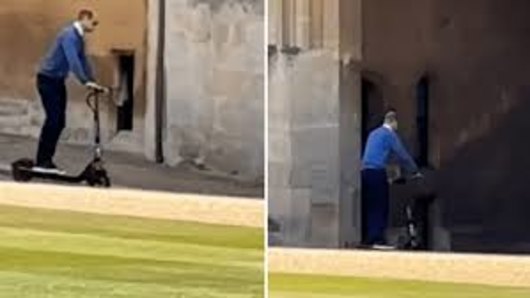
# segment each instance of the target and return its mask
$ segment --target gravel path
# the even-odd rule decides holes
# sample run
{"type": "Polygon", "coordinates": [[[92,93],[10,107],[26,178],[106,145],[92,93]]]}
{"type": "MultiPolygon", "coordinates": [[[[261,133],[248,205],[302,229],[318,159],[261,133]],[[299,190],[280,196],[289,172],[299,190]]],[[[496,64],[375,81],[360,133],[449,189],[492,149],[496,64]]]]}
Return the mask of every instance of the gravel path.
{"type": "Polygon", "coordinates": [[[97,189],[78,187],[55,186],[35,184],[22,184],[7,182],[0,182],[0,204],[12,206],[42,208],[58,210],[65,210],[89,213],[175,220],[227,225],[255,227],[261,228],[264,224],[264,202],[260,200],[250,200],[246,198],[238,198],[189,194],[177,194],[120,189],[97,189]]]}
{"type": "Polygon", "coordinates": [[[449,282],[516,287],[530,287],[530,257],[469,254],[449,254],[390,252],[314,250],[270,248],[269,253],[269,272],[278,273],[360,277],[375,278],[382,278],[436,282],[449,282]]]}

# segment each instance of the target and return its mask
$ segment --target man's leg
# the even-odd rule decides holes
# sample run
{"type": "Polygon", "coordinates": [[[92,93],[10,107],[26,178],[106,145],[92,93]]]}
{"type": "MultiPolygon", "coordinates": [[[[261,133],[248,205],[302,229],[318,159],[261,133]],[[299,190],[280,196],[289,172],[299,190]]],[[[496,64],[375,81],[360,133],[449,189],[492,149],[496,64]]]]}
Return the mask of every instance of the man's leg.
{"type": "Polygon", "coordinates": [[[39,77],[37,81],[38,89],[45,110],[46,118],[41,133],[37,155],[37,166],[48,167],[53,166],[53,158],[60,135],[65,125],[66,95],[66,90],[64,82],[43,77],[39,77]]]}
{"type": "Polygon", "coordinates": [[[361,232],[362,234],[361,239],[363,240],[360,242],[364,245],[370,245],[370,235],[369,222],[370,210],[369,206],[371,193],[370,188],[369,178],[370,174],[365,169],[361,173],[361,232]]]}
{"type": "Polygon", "coordinates": [[[362,222],[363,240],[363,244],[367,245],[382,244],[386,244],[386,239],[385,235],[388,222],[389,203],[388,198],[388,184],[385,171],[373,170],[368,170],[362,172],[362,185],[363,189],[362,194],[362,206],[363,218],[362,222]]]}
{"type": "Polygon", "coordinates": [[[388,227],[389,215],[389,187],[386,172],[381,172],[377,180],[378,189],[376,210],[374,212],[376,217],[375,224],[375,228],[374,234],[375,244],[387,245],[386,232],[388,227]]]}

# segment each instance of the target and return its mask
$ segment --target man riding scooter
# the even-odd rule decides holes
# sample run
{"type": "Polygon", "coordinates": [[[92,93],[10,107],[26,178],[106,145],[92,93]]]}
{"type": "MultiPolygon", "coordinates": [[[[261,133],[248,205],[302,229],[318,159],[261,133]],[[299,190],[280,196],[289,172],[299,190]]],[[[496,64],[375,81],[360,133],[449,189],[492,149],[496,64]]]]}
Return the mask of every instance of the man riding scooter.
{"type": "Polygon", "coordinates": [[[371,132],[368,138],[362,162],[362,171],[361,175],[362,185],[362,243],[363,247],[375,249],[394,249],[387,245],[386,236],[386,230],[388,226],[389,210],[389,183],[386,170],[392,155],[397,156],[400,163],[404,170],[415,178],[419,178],[423,176],[419,171],[418,167],[403,145],[397,133],[398,125],[396,110],[390,110],[385,114],[384,124],[371,132]]]}
{"type": "Polygon", "coordinates": [[[104,88],[95,82],[92,70],[86,55],[85,35],[93,32],[98,24],[95,14],[92,10],[81,10],[78,14],[77,20],[67,26],[59,33],[41,65],[37,75],[37,87],[45,111],[46,117],[40,136],[36,161],[32,171],[50,174],[66,174],[56,166],[53,160],[59,139],[66,122],[66,115],[67,95],[65,82],[70,72],[74,73],[78,80],[89,89],[98,90],[104,90],[104,88]]]}

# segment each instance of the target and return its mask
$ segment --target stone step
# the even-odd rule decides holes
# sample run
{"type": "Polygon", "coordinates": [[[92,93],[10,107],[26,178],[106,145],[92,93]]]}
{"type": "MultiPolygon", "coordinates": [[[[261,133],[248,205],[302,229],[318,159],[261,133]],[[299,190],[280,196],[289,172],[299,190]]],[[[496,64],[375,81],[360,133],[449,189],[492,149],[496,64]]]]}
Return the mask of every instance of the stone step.
{"type": "Polygon", "coordinates": [[[30,126],[31,124],[31,118],[29,115],[11,116],[4,116],[0,114],[0,129],[4,128],[5,127],[11,127],[30,126]]]}
{"type": "Polygon", "coordinates": [[[0,117],[4,117],[19,116],[27,115],[29,112],[29,105],[27,100],[14,100],[0,99],[0,117]]]}
{"type": "Polygon", "coordinates": [[[18,133],[31,125],[30,105],[28,100],[20,99],[7,99],[3,98],[5,99],[0,99],[0,132],[18,133]]]}

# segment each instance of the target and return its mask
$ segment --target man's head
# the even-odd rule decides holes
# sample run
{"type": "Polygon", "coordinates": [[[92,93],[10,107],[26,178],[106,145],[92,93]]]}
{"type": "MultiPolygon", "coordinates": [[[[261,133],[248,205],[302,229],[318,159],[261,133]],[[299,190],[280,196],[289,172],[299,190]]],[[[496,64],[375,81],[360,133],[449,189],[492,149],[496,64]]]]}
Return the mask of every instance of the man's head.
{"type": "Polygon", "coordinates": [[[81,25],[86,33],[90,33],[94,31],[98,24],[95,13],[91,10],[87,9],[83,9],[79,11],[77,20],[81,25]]]}
{"type": "Polygon", "coordinates": [[[384,124],[388,125],[393,128],[392,129],[396,130],[398,129],[398,125],[397,114],[396,110],[392,109],[389,109],[385,115],[384,122],[384,124]]]}

